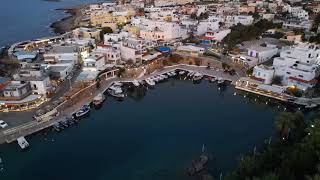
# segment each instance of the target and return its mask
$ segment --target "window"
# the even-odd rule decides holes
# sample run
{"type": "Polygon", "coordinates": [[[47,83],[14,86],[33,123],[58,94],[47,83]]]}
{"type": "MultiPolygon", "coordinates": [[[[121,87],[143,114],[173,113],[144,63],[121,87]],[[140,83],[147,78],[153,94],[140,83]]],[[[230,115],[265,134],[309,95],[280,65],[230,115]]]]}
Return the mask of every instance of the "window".
{"type": "Polygon", "coordinates": [[[286,72],[286,74],[292,74],[290,72],[286,72]]]}
{"type": "Polygon", "coordinates": [[[303,75],[299,75],[299,77],[303,78],[303,75]]]}

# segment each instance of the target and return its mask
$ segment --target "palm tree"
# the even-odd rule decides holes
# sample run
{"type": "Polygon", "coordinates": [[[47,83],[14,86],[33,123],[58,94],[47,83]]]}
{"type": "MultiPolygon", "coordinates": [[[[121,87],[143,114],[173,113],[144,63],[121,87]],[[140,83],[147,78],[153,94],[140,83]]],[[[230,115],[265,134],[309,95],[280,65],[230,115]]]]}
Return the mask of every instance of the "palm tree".
{"type": "Polygon", "coordinates": [[[290,129],[291,130],[295,128],[295,117],[293,113],[283,112],[285,113],[282,113],[277,117],[275,122],[275,126],[279,133],[280,137],[284,138],[289,136],[290,129]]]}
{"type": "Polygon", "coordinates": [[[313,175],[315,176],[308,176],[307,175],[306,180],[320,180],[320,175],[318,174],[313,175]]]}

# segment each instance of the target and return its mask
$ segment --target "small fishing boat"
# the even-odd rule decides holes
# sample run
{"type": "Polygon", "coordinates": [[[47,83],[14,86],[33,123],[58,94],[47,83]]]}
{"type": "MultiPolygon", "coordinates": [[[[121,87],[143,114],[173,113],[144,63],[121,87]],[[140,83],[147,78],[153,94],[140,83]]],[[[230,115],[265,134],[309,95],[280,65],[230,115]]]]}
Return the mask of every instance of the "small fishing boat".
{"type": "Polygon", "coordinates": [[[59,123],[56,123],[52,126],[54,130],[58,132],[61,131],[62,128],[61,127],[59,123]]]}
{"type": "Polygon", "coordinates": [[[69,125],[67,121],[65,120],[64,120],[60,122],[61,125],[67,128],[69,127],[69,125]]]}
{"type": "Polygon", "coordinates": [[[224,85],[225,81],[223,78],[218,78],[218,82],[217,80],[218,85],[221,85],[219,86],[224,85]]]}
{"type": "Polygon", "coordinates": [[[132,83],[135,87],[139,87],[140,83],[136,80],[135,80],[133,81],[132,82],[132,83]]]}
{"type": "Polygon", "coordinates": [[[17,141],[22,150],[27,149],[29,146],[29,144],[23,136],[18,138],[17,137],[17,141]]]}
{"type": "Polygon", "coordinates": [[[123,86],[123,83],[119,82],[115,82],[114,81],[113,86],[119,86],[119,87],[123,86]]]}
{"type": "Polygon", "coordinates": [[[88,105],[83,105],[80,109],[80,110],[75,113],[74,116],[76,119],[79,119],[87,115],[90,111],[90,106],[88,105]]]}
{"type": "Polygon", "coordinates": [[[164,79],[164,76],[160,75],[158,75],[157,78],[161,81],[165,80],[164,79]]]}
{"type": "Polygon", "coordinates": [[[218,80],[214,77],[211,77],[210,82],[212,83],[217,81],[218,80]]]}
{"type": "Polygon", "coordinates": [[[93,102],[94,109],[95,108],[97,109],[101,108],[102,105],[105,99],[105,96],[101,93],[98,94],[98,95],[94,97],[93,102]]]}
{"type": "Polygon", "coordinates": [[[155,82],[150,78],[148,78],[144,81],[149,85],[147,86],[154,87],[155,86],[155,82]]]}
{"type": "Polygon", "coordinates": [[[194,83],[198,83],[202,80],[203,76],[201,73],[195,73],[193,77],[193,81],[194,83]]]}
{"type": "Polygon", "coordinates": [[[118,99],[119,100],[124,100],[122,99],[126,96],[125,95],[122,90],[121,88],[115,86],[111,86],[107,91],[110,95],[118,99]]]}
{"type": "Polygon", "coordinates": [[[181,71],[180,70],[179,75],[184,75],[185,73],[185,71],[181,71]]]}

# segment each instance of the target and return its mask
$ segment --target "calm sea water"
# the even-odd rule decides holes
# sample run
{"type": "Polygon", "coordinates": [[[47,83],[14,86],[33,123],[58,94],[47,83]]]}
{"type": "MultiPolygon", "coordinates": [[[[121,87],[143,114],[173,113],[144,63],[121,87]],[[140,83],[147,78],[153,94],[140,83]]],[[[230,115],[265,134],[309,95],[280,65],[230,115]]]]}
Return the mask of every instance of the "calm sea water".
{"type": "Polygon", "coordinates": [[[42,180],[70,179],[85,180],[89,179],[96,180],[146,180],[161,179],[166,180],[189,179],[186,174],[186,169],[194,159],[200,155],[202,144],[206,144],[206,149],[215,157],[214,161],[209,164],[217,175],[221,171],[225,172],[233,166],[241,154],[250,150],[274,133],[273,123],[276,112],[269,106],[251,103],[242,96],[233,96],[234,90],[231,86],[222,91],[218,90],[216,84],[205,82],[196,85],[189,81],[172,80],[159,84],[154,90],[149,90],[143,98],[127,98],[122,103],[108,98],[101,110],[92,110],[89,117],[76,126],[66,129],[61,132],[50,132],[46,135],[41,133],[27,138],[32,147],[26,152],[21,152],[17,144],[4,145],[0,146],[0,155],[4,162],[4,170],[0,174],[0,180],[19,180],[23,179],[42,180]]]}
{"type": "Polygon", "coordinates": [[[0,31],[0,46],[11,44],[18,41],[26,40],[53,35],[49,27],[51,23],[60,19],[66,16],[62,11],[57,11],[54,9],[61,8],[70,7],[86,3],[98,2],[102,2],[105,0],[61,0],[61,2],[51,2],[40,0],[1,0],[0,11],[1,26],[0,31]]]}

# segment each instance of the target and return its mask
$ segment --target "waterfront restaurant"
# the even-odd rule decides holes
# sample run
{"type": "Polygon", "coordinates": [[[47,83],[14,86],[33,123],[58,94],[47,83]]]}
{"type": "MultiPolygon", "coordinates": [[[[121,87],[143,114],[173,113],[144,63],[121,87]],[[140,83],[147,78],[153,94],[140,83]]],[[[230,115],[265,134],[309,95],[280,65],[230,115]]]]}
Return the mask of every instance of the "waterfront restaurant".
{"type": "Polygon", "coordinates": [[[25,98],[20,100],[0,100],[0,112],[20,111],[24,111],[33,109],[39,106],[47,100],[47,99],[43,97],[40,95],[30,95],[25,98]]]}

